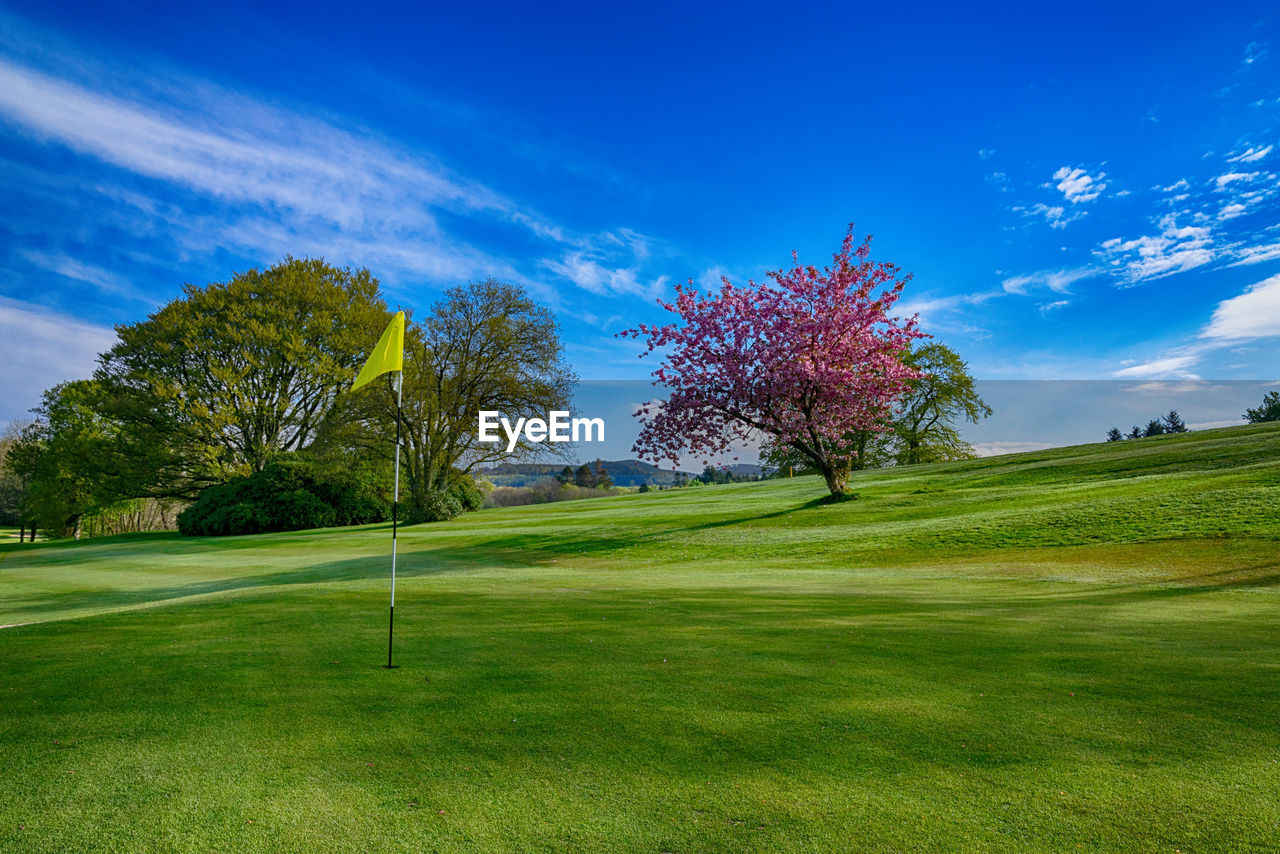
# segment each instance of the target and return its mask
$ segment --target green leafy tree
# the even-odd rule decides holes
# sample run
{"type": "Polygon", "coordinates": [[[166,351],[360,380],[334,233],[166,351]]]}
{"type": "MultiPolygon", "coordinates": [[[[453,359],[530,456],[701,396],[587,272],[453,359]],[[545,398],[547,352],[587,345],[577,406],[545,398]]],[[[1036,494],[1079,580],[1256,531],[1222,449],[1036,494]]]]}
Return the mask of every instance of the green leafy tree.
{"type": "Polygon", "coordinates": [[[13,526],[24,524],[27,520],[23,510],[28,489],[27,478],[14,470],[12,462],[9,458],[9,452],[18,442],[24,429],[30,426],[30,422],[11,422],[7,427],[4,435],[0,439],[0,525],[13,526]]]}
{"type": "MultiPolygon", "coordinates": [[[[567,410],[576,378],[568,366],[554,315],[517,285],[491,279],[447,290],[422,321],[407,325],[403,394],[404,470],[409,487],[410,519],[436,516],[425,511],[441,503],[433,495],[447,489],[454,470],[467,474],[484,464],[509,460],[505,443],[483,443],[478,440],[476,419],[480,410],[499,411],[513,422],[519,417],[546,417],[550,410],[567,410]]],[[[377,448],[390,455],[395,427],[395,379],[389,374],[344,399],[335,417],[345,424],[341,440],[377,448]]],[[[529,443],[523,436],[513,454],[520,459],[546,452],[546,446],[529,443]]]]}
{"type": "Polygon", "coordinates": [[[896,460],[900,465],[970,458],[974,455],[973,447],[961,438],[955,425],[962,420],[976,423],[992,414],[992,410],[978,394],[966,363],[949,347],[936,342],[918,346],[904,362],[910,367],[922,373],[918,378],[908,381],[909,389],[902,399],[894,419],[894,431],[897,445],[896,460]]]}
{"type": "Polygon", "coordinates": [[[1106,442],[1114,442],[1123,440],[1125,437],[1118,428],[1114,427],[1107,431],[1106,438],[1106,442]]]}
{"type": "Polygon", "coordinates": [[[1161,419],[1151,419],[1142,431],[1142,437],[1152,437],[1166,434],[1165,426],[1161,419]]]}
{"type": "Polygon", "coordinates": [[[1259,407],[1247,409],[1243,416],[1248,423],[1260,423],[1280,421],[1280,392],[1270,391],[1264,397],[1259,407]]]}
{"type": "Polygon", "coordinates": [[[53,536],[80,537],[83,516],[120,500],[118,485],[105,466],[113,456],[117,427],[99,414],[100,390],[94,381],[82,380],[59,385],[45,392],[40,406],[35,410],[39,418],[24,429],[6,454],[6,465],[25,485],[22,514],[53,536]]]}
{"type": "Polygon", "coordinates": [[[97,377],[107,393],[105,415],[122,425],[123,458],[148,479],[148,495],[194,497],[204,486],[262,469],[276,456],[308,446],[338,394],[348,385],[387,321],[387,311],[376,279],[366,270],[337,269],[320,260],[287,258],[275,266],[238,273],[227,282],[185,286],[183,298],[172,301],[141,322],[117,327],[119,342],[101,357],[97,377]]]}
{"type": "Polygon", "coordinates": [[[1170,410],[1161,420],[1164,432],[1168,434],[1175,434],[1188,432],[1187,426],[1176,410],[1170,410]]]}

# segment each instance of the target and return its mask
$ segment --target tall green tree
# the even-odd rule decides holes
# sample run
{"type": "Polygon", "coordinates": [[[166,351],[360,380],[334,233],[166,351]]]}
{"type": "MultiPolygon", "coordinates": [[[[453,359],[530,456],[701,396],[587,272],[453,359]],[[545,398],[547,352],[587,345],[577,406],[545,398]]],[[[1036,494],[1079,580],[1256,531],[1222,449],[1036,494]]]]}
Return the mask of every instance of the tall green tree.
{"type": "Polygon", "coordinates": [[[338,395],[346,387],[388,320],[377,280],[365,269],[336,268],[317,259],[289,259],[271,267],[238,273],[226,282],[184,286],[184,296],[166,305],[141,322],[117,327],[119,342],[102,356],[96,377],[106,391],[106,416],[122,425],[121,440],[139,475],[148,474],[147,495],[193,497],[202,487],[261,469],[277,455],[308,446],[338,395]]]}
{"type": "Polygon", "coordinates": [[[973,456],[973,447],[959,436],[957,425],[961,420],[976,423],[992,414],[992,410],[979,395],[965,361],[950,348],[934,341],[917,347],[905,361],[908,365],[921,373],[918,378],[908,381],[909,390],[901,400],[894,419],[894,430],[896,442],[896,460],[900,465],[961,459],[973,456]]]}
{"type": "MultiPolygon", "coordinates": [[[[409,518],[422,518],[425,509],[434,503],[433,495],[448,488],[453,479],[484,464],[509,460],[505,443],[479,443],[476,423],[479,410],[499,411],[513,422],[519,417],[546,417],[550,410],[568,410],[576,377],[566,362],[556,320],[550,310],[534,301],[521,286],[490,279],[447,290],[422,321],[407,325],[403,396],[404,472],[412,507],[409,518]]],[[[333,441],[377,447],[389,455],[395,415],[394,376],[387,375],[346,398],[334,417],[343,426],[333,432],[333,441]]],[[[547,445],[532,445],[523,438],[513,454],[519,458],[547,452],[547,445]]]]}

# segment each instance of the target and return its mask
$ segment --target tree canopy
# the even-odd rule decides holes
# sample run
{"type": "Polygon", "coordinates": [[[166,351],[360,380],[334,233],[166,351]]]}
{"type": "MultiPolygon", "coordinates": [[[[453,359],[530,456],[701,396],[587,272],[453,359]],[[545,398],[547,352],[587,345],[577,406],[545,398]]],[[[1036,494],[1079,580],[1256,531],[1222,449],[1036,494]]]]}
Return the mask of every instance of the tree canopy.
{"type": "Polygon", "coordinates": [[[900,465],[955,460],[973,457],[973,447],[960,437],[956,424],[961,420],[976,423],[992,414],[992,410],[978,394],[966,362],[952,349],[940,343],[931,342],[914,349],[905,361],[920,374],[908,382],[908,390],[903,396],[894,420],[896,439],[895,458],[900,465]]]}
{"type": "Polygon", "coordinates": [[[307,446],[340,391],[346,387],[388,319],[377,281],[367,270],[337,269],[317,259],[288,259],[264,270],[252,269],[206,286],[185,285],[184,294],[138,323],[117,326],[118,342],[102,356],[96,377],[104,389],[105,414],[123,425],[122,438],[133,452],[124,456],[138,460],[154,475],[148,487],[151,493],[192,497],[203,487],[263,468],[275,456],[307,446]]]}
{"type": "Polygon", "coordinates": [[[678,287],[674,302],[659,302],[676,320],[661,326],[642,325],[623,334],[646,340],[648,351],[667,350],[653,377],[668,397],[640,408],[641,433],[634,450],[642,457],[676,464],[683,449],[710,456],[755,433],[795,449],[823,474],[832,495],[844,495],[857,452],[856,435],[859,431],[883,432],[890,427],[893,404],[920,373],[903,361],[913,339],[920,337],[915,319],[900,320],[890,313],[908,280],[893,263],[870,261],[870,238],[855,246],[851,228],[829,266],[822,269],[796,261],[792,269],[768,272],[771,283],[736,286],[726,278],[718,291],[700,293],[692,283],[678,287]]]}
{"type": "MultiPolygon", "coordinates": [[[[483,464],[509,458],[505,445],[478,442],[475,419],[480,410],[497,411],[510,418],[544,416],[551,410],[567,410],[577,378],[567,364],[553,313],[533,300],[521,286],[491,279],[448,289],[421,321],[411,322],[406,329],[403,398],[404,463],[412,506],[421,514],[439,492],[448,489],[453,481],[483,464]]],[[[344,398],[331,442],[375,448],[388,455],[393,447],[386,438],[394,433],[395,406],[394,379],[387,376],[344,398]]],[[[516,456],[543,451],[522,438],[516,456]]]]}
{"type": "Polygon", "coordinates": [[[1247,409],[1243,416],[1248,423],[1260,423],[1280,421],[1280,392],[1271,391],[1266,394],[1258,407],[1247,409]]]}

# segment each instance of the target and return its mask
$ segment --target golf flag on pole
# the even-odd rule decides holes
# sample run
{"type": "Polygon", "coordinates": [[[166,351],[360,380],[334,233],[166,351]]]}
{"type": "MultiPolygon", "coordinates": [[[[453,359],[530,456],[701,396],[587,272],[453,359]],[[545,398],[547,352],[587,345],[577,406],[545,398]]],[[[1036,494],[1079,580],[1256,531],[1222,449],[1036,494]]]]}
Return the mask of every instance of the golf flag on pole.
{"type": "Polygon", "coordinates": [[[396,429],[394,483],[392,517],[391,577],[387,669],[393,668],[392,659],[397,548],[398,504],[401,438],[403,369],[403,343],[405,327],[405,314],[400,310],[390,322],[352,386],[353,391],[363,386],[384,373],[398,372],[396,379],[396,429]]]}
{"type": "Polygon", "coordinates": [[[376,345],[352,386],[353,391],[360,388],[384,373],[403,370],[403,345],[405,326],[405,313],[401,311],[396,313],[376,345]]]}

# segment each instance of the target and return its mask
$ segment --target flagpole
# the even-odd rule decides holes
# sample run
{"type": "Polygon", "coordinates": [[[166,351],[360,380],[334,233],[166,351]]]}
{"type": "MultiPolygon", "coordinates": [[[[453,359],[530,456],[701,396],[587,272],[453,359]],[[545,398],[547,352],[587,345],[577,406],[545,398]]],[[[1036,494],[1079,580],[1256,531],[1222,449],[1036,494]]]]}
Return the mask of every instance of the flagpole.
{"type": "Polygon", "coordinates": [[[389,620],[388,653],[387,669],[393,669],[392,656],[393,640],[397,544],[398,508],[401,438],[401,419],[403,368],[398,372],[396,389],[397,397],[395,463],[392,519],[393,523],[393,535],[391,573],[391,586],[389,620]]]}

